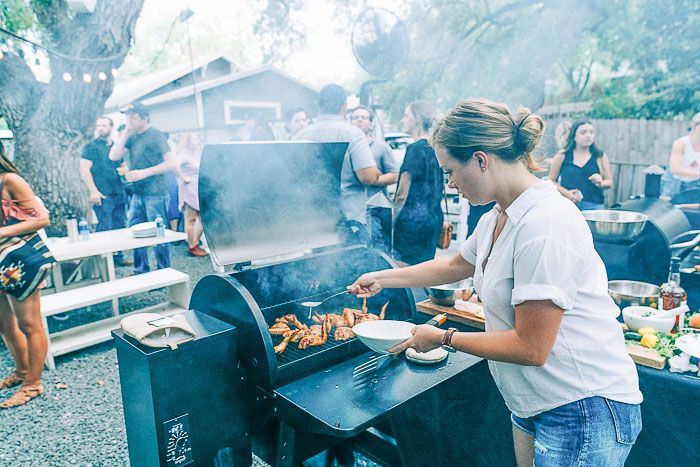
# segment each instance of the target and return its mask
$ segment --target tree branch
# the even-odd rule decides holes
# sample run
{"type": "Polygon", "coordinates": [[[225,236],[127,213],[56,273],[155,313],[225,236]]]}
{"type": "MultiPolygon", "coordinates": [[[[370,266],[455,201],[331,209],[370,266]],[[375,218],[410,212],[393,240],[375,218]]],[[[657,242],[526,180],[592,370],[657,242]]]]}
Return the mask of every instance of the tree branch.
{"type": "Polygon", "coordinates": [[[577,95],[578,100],[582,97],[585,90],[589,81],[591,74],[592,67],[594,63],[594,59],[592,56],[586,68],[586,77],[582,86],[581,86],[577,95]]]}
{"type": "Polygon", "coordinates": [[[62,47],[61,38],[67,37],[66,33],[66,24],[70,21],[68,7],[65,0],[31,0],[30,5],[36,16],[39,23],[43,25],[48,33],[53,43],[62,47]]]}
{"type": "Polygon", "coordinates": [[[12,53],[6,53],[0,61],[0,112],[8,121],[10,128],[18,128],[20,123],[27,115],[31,107],[30,103],[34,101],[40,93],[43,93],[45,85],[37,82],[33,74],[28,66],[22,58],[12,53]]]}

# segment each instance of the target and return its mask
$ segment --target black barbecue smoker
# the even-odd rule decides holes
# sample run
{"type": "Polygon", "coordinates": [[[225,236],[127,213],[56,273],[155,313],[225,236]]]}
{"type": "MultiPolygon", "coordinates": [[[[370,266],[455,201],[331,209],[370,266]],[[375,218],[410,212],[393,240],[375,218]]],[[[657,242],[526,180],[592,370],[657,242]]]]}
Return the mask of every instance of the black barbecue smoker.
{"type": "Polygon", "coordinates": [[[659,175],[652,172],[646,175],[644,194],[635,196],[611,207],[612,211],[619,210],[643,214],[648,218],[641,232],[633,236],[622,237],[598,236],[594,228],[593,234],[595,247],[605,265],[610,280],[623,279],[662,284],[667,277],[671,256],[681,256],[682,276],[681,281],[689,294],[689,303],[697,305],[700,301],[697,290],[700,283],[700,274],[693,266],[700,264],[699,252],[695,248],[700,242],[700,230],[691,230],[690,220],[681,209],[669,201],[659,198],[659,175]]]}
{"type": "MultiPolygon", "coordinates": [[[[237,416],[235,427],[224,423],[196,432],[192,429],[203,414],[189,412],[191,438],[216,443],[217,437],[244,436],[251,447],[242,442],[231,457],[240,461],[236,465],[250,465],[252,452],[273,466],[295,466],[342,441],[383,465],[423,465],[410,452],[413,443],[401,443],[396,424],[400,413],[412,410],[414,402],[437,396],[446,400],[464,400],[466,370],[484,373],[486,366],[481,359],[462,353],[451,354],[446,361],[430,366],[408,363],[403,356],[392,358],[379,369],[353,380],[353,368],[367,361],[373,353],[356,338],[336,340],[331,332],[324,344],[301,349],[291,342],[281,354],[273,349],[283,338],[268,331],[278,318],[292,313],[305,324],[313,324],[302,302],[317,301],[343,290],[364,272],[396,266],[385,254],[356,242],[355,228],[343,222],[340,171],[353,169],[344,159],[347,143],[233,143],[205,146],[201,163],[199,185],[202,222],[212,257],[226,272],[205,277],[194,288],[190,304],[191,312],[206,315],[236,328],[235,355],[222,355],[216,349],[206,358],[219,362],[232,372],[241,371],[245,391],[236,393],[235,400],[213,401],[235,407],[246,406],[237,416]]],[[[425,322],[429,318],[417,314],[411,289],[388,289],[367,300],[368,311],[375,314],[388,302],[385,319],[425,322]]],[[[330,299],[315,311],[340,314],[344,307],[361,308],[362,300],[347,294],[330,299]]],[[[195,397],[210,397],[209,384],[193,375],[190,389],[195,397]]],[[[203,459],[192,449],[194,465],[213,465],[212,459],[203,459]]],[[[477,421],[484,409],[474,407],[473,419],[477,421]]]]}

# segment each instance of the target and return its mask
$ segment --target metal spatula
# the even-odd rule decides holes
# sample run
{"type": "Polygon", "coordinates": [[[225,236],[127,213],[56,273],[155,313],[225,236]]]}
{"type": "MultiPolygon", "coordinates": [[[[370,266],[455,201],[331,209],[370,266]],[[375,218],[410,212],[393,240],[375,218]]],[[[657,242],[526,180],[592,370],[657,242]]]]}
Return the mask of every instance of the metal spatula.
{"type": "MultiPolygon", "coordinates": [[[[373,354],[368,361],[355,367],[353,371],[353,379],[357,378],[367,373],[377,370],[386,363],[390,359],[387,357],[393,357],[399,354],[390,355],[392,354],[373,354]]],[[[447,318],[447,314],[440,314],[424,324],[438,326],[444,323],[447,318]]]]}

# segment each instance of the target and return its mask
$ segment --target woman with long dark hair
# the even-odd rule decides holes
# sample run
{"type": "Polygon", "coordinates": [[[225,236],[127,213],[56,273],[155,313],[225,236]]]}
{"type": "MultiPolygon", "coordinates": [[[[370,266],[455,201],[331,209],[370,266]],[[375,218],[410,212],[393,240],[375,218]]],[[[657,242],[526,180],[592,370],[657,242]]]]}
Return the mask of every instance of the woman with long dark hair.
{"type": "MultiPolygon", "coordinates": [[[[608,293],[605,267],[594,248],[591,232],[581,212],[559,194],[552,182],[538,179],[532,172],[538,168],[532,153],[544,134],[544,121],[521,106],[514,118],[507,106],[483,99],[470,99],[460,102],[435,129],[431,140],[440,166],[449,177],[449,185],[476,206],[496,201],[494,209],[482,216],[473,234],[466,241],[458,254],[407,267],[363,273],[348,289],[362,299],[377,294],[384,288],[434,286],[473,277],[475,290],[484,304],[485,332],[464,332],[427,325],[415,326],[411,338],[388,351],[394,353],[410,347],[422,353],[443,346],[487,359],[491,373],[511,413],[516,459],[519,466],[623,466],[641,428],[640,393],[636,366],[626,351],[622,330],[616,318],[620,311],[608,293]]],[[[463,403],[470,404],[467,392],[463,403]]]]}
{"type": "Polygon", "coordinates": [[[49,213],[40,203],[27,183],[19,174],[14,164],[7,157],[0,142],[0,186],[2,209],[0,216],[0,290],[0,333],[15,362],[15,371],[0,382],[0,390],[21,386],[14,394],[0,403],[0,408],[9,408],[21,405],[42,394],[41,376],[48,345],[40,310],[40,295],[39,286],[47,270],[48,263],[54,262],[39,237],[30,235],[49,225],[49,213]],[[30,244],[47,258],[39,264],[33,263],[6,265],[3,259],[21,244],[25,245],[30,244]],[[13,287],[24,288],[20,295],[13,287]]]}
{"type": "Polygon", "coordinates": [[[569,133],[566,144],[562,150],[556,154],[552,161],[550,171],[550,179],[554,182],[561,194],[568,198],[578,206],[580,210],[604,209],[604,190],[612,187],[610,164],[608,157],[603,150],[597,148],[594,142],[595,132],[592,122],[585,120],[580,120],[573,124],[569,133]]]}
{"type": "Polygon", "coordinates": [[[444,180],[433,149],[428,143],[428,132],[433,123],[433,111],[431,106],[425,102],[415,101],[407,106],[401,122],[403,131],[411,135],[415,142],[408,146],[401,166],[395,199],[396,207],[394,214],[394,248],[399,262],[407,264],[415,264],[434,258],[438,237],[443,224],[443,214],[440,204],[443,197],[444,180]]]}

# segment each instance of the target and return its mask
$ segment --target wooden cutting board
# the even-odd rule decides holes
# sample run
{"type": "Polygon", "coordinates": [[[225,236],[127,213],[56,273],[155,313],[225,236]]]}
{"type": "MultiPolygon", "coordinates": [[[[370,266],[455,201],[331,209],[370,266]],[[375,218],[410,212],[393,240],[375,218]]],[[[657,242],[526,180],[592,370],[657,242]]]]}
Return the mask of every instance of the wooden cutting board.
{"type": "MultiPolygon", "coordinates": [[[[416,304],[416,310],[433,316],[439,314],[443,313],[447,314],[449,320],[484,330],[485,326],[484,319],[466,311],[458,310],[452,307],[437,305],[427,299],[416,304]]],[[[626,344],[626,350],[635,363],[645,366],[657,369],[664,369],[667,359],[659,355],[655,350],[637,345],[630,344],[626,344]]],[[[623,325],[623,330],[627,327],[623,325]]]]}
{"type": "Polygon", "coordinates": [[[484,319],[466,311],[458,310],[452,307],[437,305],[427,299],[416,304],[416,309],[420,312],[432,315],[435,315],[443,313],[447,314],[449,320],[463,324],[483,330],[485,327],[485,323],[484,319]]]}
{"type": "Polygon", "coordinates": [[[628,353],[632,358],[634,362],[641,365],[659,369],[664,369],[667,358],[659,355],[655,350],[637,345],[631,344],[626,344],[626,348],[628,353]]]}

